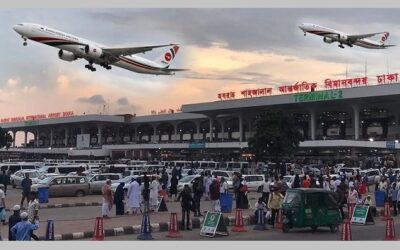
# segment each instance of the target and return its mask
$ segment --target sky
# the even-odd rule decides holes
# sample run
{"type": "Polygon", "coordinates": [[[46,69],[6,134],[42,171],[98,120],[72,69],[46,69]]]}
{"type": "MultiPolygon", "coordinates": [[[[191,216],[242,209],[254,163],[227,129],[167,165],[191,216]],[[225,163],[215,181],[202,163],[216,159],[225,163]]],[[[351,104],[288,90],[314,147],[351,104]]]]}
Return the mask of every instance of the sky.
{"type": "MultiPolygon", "coordinates": [[[[348,78],[364,76],[366,64],[368,75],[373,83],[376,75],[399,72],[399,47],[393,47],[386,50],[373,50],[357,47],[341,49],[337,45],[324,43],[321,37],[309,34],[305,38],[298,25],[303,22],[311,22],[352,34],[390,31],[389,44],[399,44],[400,17],[397,9],[0,9],[0,69],[0,118],[48,113],[73,110],[76,115],[100,113],[113,114],[127,113],[150,116],[151,110],[178,109],[183,104],[216,101],[219,93],[248,89],[272,87],[276,95],[278,86],[294,84],[299,81],[317,82],[322,90],[324,78],[345,79],[347,71],[348,78]],[[20,36],[11,27],[20,22],[37,23],[112,47],[129,46],[142,46],[173,43],[178,43],[181,47],[170,67],[190,69],[172,76],[143,75],[115,67],[108,71],[98,66],[95,73],[83,68],[87,61],[81,60],[68,62],[58,59],[58,49],[31,41],[24,47],[20,36]]],[[[142,56],[149,59],[156,59],[164,51],[156,49],[142,56]]]]}

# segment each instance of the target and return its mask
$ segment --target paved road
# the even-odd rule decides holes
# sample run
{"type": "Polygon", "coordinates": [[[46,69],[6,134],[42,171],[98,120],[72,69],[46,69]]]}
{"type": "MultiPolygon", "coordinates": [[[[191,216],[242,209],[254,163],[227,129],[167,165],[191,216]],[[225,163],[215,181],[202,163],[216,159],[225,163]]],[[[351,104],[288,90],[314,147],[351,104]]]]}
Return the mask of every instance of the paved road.
{"type": "MultiPolygon", "coordinates": [[[[294,229],[287,234],[283,233],[279,230],[272,229],[267,231],[258,231],[252,230],[253,226],[246,226],[248,232],[240,233],[231,232],[229,227],[229,236],[219,236],[214,238],[204,237],[199,235],[200,230],[196,229],[192,231],[181,231],[182,238],[166,238],[167,232],[153,233],[152,236],[157,240],[219,240],[225,241],[230,240],[247,241],[245,240],[262,241],[318,241],[320,240],[325,241],[327,240],[332,241],[341,240],[341,226],[337,233],[331,233],[328,228],[321,228],[314,232],[310,228],[300,229],[294,229]]],[[[385,235],[385,222],[381,221],[377,221],[375,225],[358,226],[354,225],[351,226],[353,240],[366,241],[376,241],[383,240],[385,235]]],[[[124,241],[137,240],[137,235],[124,235],[122,236],[108,237],[104,239],[107,241],[124,241]]],[[[398,217],[396,220],[396,232],[400,232],[400,221],[398,217]]]]}

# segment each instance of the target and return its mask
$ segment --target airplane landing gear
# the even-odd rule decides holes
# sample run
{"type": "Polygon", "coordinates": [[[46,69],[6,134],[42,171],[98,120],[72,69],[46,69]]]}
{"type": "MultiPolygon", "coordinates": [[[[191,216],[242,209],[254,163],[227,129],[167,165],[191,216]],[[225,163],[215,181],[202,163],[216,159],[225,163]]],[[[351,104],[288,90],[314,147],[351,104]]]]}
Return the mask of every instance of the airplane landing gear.
{"type": "Polygon", "coordinates": [[[304,36],[306,36],[306,32],[304,32],[304,36]]]}
{"type": "Polygon", "coordinates": [[[109,70],[112,68],[111,66],[105,63],[101,63],[100,65],[106,69],[109,70]]]}
{"type": "Polygon", "coordinates": [[[27,38],[23,36],[21,36],[24,41],[23,44],[23,46],[27,46],[27,38]]]}
{"type": "Polygon", "coordinates": [[[92,72],[96,71],[96,68],[93,67],[92,64],[88,64],[84,66],[86,67],[84,68],[88,68],[87,69],[92,71],[92,72]]]}
{"type": "Polygon", "coordinates": [[[339,45],[337,46],[343,49],[344,49],[344,48],[343,44],[339,44],[341,45],[339,45]]]}

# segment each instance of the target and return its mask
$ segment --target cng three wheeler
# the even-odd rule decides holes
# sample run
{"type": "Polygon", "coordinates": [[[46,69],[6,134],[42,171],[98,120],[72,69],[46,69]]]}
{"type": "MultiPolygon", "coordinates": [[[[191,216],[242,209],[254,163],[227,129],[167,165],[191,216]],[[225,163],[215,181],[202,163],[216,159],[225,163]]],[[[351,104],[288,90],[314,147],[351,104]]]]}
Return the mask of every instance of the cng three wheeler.
{"type": "Polygon", "coordinates": [[[298,228],[311,227],[314,231],[319,227],[329,227],[330,231],[334,233],[338,231],[339,224],[342,222],[341,214],[333,192],[317,188],[297,188],[293,189],[288,189],[282,204],[283,220],[282,230],[286,233],[292,228],[298,228]]]}

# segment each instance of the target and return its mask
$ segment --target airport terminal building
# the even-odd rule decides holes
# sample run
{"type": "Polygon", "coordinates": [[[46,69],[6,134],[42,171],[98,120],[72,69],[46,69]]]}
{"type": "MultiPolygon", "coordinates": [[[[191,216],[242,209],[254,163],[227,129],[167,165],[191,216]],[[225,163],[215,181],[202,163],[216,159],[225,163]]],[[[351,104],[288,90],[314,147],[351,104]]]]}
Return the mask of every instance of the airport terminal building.
{"type": "MultiPolygon", "coordinates": [[[[22,154],[27,157],[37,155],[71,157],[156,159],[165,158],[182,158],[189,155],[199,157],[206,160],[237,159],[247,155],[248,139],[254,135],[254,122],[261,112],[269,110],[282,110],[293,115],[299,130],[305,137],[297,153],[297,157],[319,157],[342,158],[346,156],[377,155],[393,154],[399,158],[400,120],[400,83],[392,83],[366,86],[350,87],[331,87],[324,90],[292,91],[281,90],[279,95],[265,95],[238,99],[224,98],[220,93],[218,101],[183,105],[180,113],[158,114],[146,116],[120,115],[84,115],[37,119],[2,120],[1,126],[15,137],[16,133],[25,133],[25,142],[22,147],[13,146],[7,150],[2,150],[2,154],[22,154]],[[27,133],[34,134],[34,140],[27,142],[27,133]]],[[[235,95],[227,93],[228,97],[235,95]]]]}

